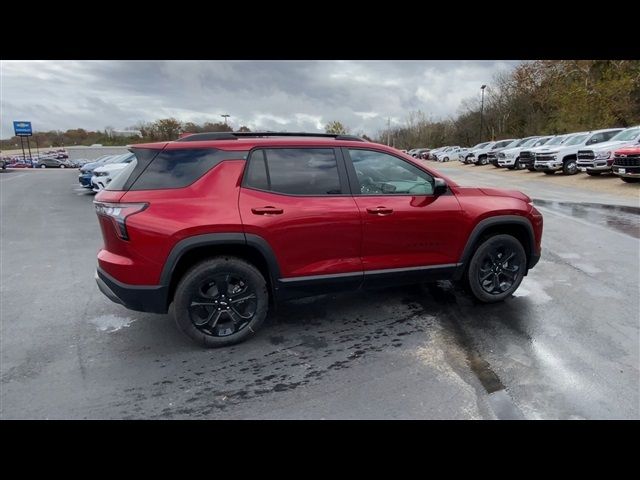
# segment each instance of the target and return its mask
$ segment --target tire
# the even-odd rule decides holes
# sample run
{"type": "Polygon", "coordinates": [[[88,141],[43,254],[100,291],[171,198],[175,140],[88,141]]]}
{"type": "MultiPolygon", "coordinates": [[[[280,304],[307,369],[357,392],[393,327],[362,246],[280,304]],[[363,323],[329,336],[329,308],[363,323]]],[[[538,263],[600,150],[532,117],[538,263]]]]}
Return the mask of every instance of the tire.
{"type": "Polygon", "coordinates": [[[186,272],[179,282],[175,292],[172,310],[178,328],[195,342],[208,348],[222,347],[242,342],[257,332],[266,317],[269,303],[269,297],[265,279],[256,267],[237,257],[226,256],[212,258],[198,263],[186,272]],[[206,305],[192,305],[199,302],[206,305]],[[237,293],[231,293],[238,289],[237,293]],[[233,307],[234,302],[237,308],[233,307]]]}
{"type": "Polygon", "coordinates": [[[554,170],[548,171],[550,170],[544,170],[544,173],[548,175],[554,175],[555,173],[555,171],[554,170]]]}
{"type": "Polygon", "coordinates": [[[62,169],[66,168],[65,165],[60,165],[59,169],[60,168],[62,169]]]}
{"type": "Polygon", "coordinates": [[[529,170],[531,172],[535,172],[535,168],[533,167],[526,167],[528,171],[529,170]]]}
{"type": "Polygon", "coordinates": [[[485,239],[478,247],[471,258],[465,276],[465,280],[467,288],[477,300],[483,303],[493,303],[501,301],[512,295],[519,286],[525,274],[527,258],[523,246],[515,237],[505,234],[498,234],[485,239]],[[508,256],[509,260],[499,260],[508,256]]]}
{"type": "Polygon", "coordinates": [[[592,176],[601,176],[599,175],[603,172],[599,171],[586,171],[587,175],[592,176]]]}
{"type": "Polygon", "coordinates": [[[566,175],[574,175],[578,173],[579,172],[577,164],[577,161],[574,159],[568,159],[563,162],[563,173],[566,175]]]}
{"type": "Polygon", "coordinates": [[[40,168],[46,168],[46,166],[47,165],[44,164],[40,165],[40,168]]]}
{"type": "Polygon", "coordinates": [[[621,177],[620,177],[622,181],[626,182],[627,183],[636,183],[640,182],[640,178],[621,177]]]}
{"type": "Polygon", "coordinates": [[[513,168],[517,170],[521,170],[525,168],[525,167],[520,164],[519,157],[517,159],[516,157],[513,168]]]}
{"type": "Polygon", "coordinates": [[[487,163],[487,157],[485,156],[481,156],[483,157],[479,157],[478,161],[478,165],[486,165],[487,163]]]}
{"type": "Polygon", "coordinates": [[[449,158],[448,157],[444,157],[442,160],[442,162],[448,162],[449,160],[449,158]]]}

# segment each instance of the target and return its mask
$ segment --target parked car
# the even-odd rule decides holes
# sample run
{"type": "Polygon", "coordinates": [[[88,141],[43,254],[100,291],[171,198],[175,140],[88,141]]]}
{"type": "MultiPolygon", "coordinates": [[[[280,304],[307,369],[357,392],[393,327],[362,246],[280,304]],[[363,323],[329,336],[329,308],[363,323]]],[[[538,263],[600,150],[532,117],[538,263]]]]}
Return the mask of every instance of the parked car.
{"type": "Polygon", "coordinates": [[[484,165],[488,164],[488,154],[493,150],[503,148],[512,143],[514,139],[499,140],[501,141],[490,142],[484,147],[473,151],[467,156],[467,160],[471,163],[478,165],[484,165]]]}
{"type": "Polygon", "coordinates": [[[492,142],[484,142],[478,144],[473,147],[469,148],[465,154],[461,159],[459,156],[459,161],[464,162],[462,163],[467,164],[471,163],[470,159],[471,157],[471,153],[476,151],[477,150],[484,148],[492,142]]]}
{"type": "Polygon", "coordinates": [[[93,176],[93,172],[95,168],[104,164],[111,159],[115,157],[120,157],[117,155],[105,155],[92,162],[86,163],[79,168],[80,173],[79,178],[79,182],[83,187],[88,188],[92,188],[91,180],[93,176]]]}
{"type": "Polygon", "coordinates": [[[2,170],[5,170],[6,168],[7,163],[4,159],[0,159],[0,165],[2,170]]]}
{"type": "Polygon", "coordinates": [[[640,182],[640,146],[637,145],[632,147],[628,147],[615,151],[614,156],[614,160],[612,166],[612,170],[614,174],[619,176],[624,182],[631,183],[636,183],[640,182]]]}
{"type": "Polygon", "coordinates": [[[439,152],[434,156],[434,160],[441,162],[448,162],[453,158],[458,159],[458,155],[461,150],[461,146],[450,146],[445,148],[439,152]]]}
{"type": "Polygon", "coordinates": [[[535,171],[534,165],[535,159],[535,154],[540,150],[550,146],[559,146],[571,139],[576,134],[566,134],[562,135],[557,135],[548,140],[542,145],[531,147],[521,150],[519,158],[519,162],[522,168],[526,168],[530,171],[535,171]]]}
{"type": "Polygon", "coordinates": [[[36,164],[36,168],[59,168],[63,169],[66,168],[70,168],[66,161],[53,158],[39,158],[36,164]]]}
{"type": "Polygon", "coordinates": [[[522,139],[514,139],[509,143],[501,147],[497,147],[491,150],[487,154],[487,163],[499,168],[498,161],[498,154],[505,149],[511,148],[516,146],[522,142],[522,139]]]}
{"type": "Polygon", "coordinates": [[[442,146],[444,147],[440,147],[433,149],[432,148],[429,152],[428,159],[430,160],[434,160],[437,158],[437,154],[447,148],[447,146],[442,146]]]}
{"type": "Polygon", "coordinates": [[[134,160],[97,195],[94,202],[105,244],[98,253],[96,279],[99,289],[111,300],[133,310],[164,313],[170,309],[180,329],[196,342],[211,348],[240,342],[257,332],[274,302],[326,292],[446,279],[463,282],[479,302],[493,303],[510,297],[540,258],[543,219],[528,196],[512,190],[462,187],[421,162],[390,147],[349,136],[321,134],[301,134],[294,138],[271,133],[221,133],[193,134],[176,141],[131,146],[134,160]]]}
{"type": "Polygon", "coordinates": [[[547,136],[543,137],[528,137],[522,140],[519,144],[514,147],[507,148],[498,153],[498,167],[505,167],[509,169],[522,169],[527,166],[520,161],[522,151],[528,151],[532,148],[538,147],[543,145],[553,138],[553,136],[547,136]]]}
{"type": "Polygon", "coordinates": [[[561,169],[565,175],[572,175],[578,173],[577,158],[578,151],[585,146],[605,142],[623,129],[621,128],[605,129],[588,132],[582,132],[577,134],[572,138],[561,145],[557,147],[547,145],[535,153],[534,167],[536,171],[542,171],[546,174],[552,174],[561,169]]]}
{"type": "Polygon", "coordinates": [[[134,154],[128,153],[130,154],[124,154],[118,157],[117,161],[113,159],[94,169],[91,181],[92,189],[95,193],[103,189],[123,170],[131,163],[134,158],[134,154]]]}
{"type": "Polygon", "coordinates": [[[427,148],[420,148],[414,150],[413,154],[410,155],[414,157],[415,158],[422,158],[423,153],[431,151],[427,148]]]}
{"type": "Polygon", "coordinates": [[[577,166],[582,171],[586,171],[587,175],[596,176],[605,173],[611,173],[615,150],[630,146],[637,145],[640,141],[640,126],[628,128],[611,137],[609,141],[599,144],[595,147],[590,149],[579,150],[577,154],[577,166]]]}

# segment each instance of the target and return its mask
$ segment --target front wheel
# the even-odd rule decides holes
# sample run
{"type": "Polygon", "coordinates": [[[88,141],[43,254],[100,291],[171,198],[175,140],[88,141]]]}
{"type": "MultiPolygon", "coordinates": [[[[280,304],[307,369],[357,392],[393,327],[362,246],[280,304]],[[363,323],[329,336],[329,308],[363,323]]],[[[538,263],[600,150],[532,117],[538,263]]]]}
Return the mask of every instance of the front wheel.
{"type": "Polygon", "coordinates": [[[492,303],[504,300],[518,288],[525,274],[527,258],[524,249],[519,241],[511,235],[499,234],[488,238],[477,248],[469,264],[466,275],[466,282],[471,292],[475,298],[484,303],[492,303]]]}
{"type": "Polygon", "coordinates": [[[44,164],[39,167],[41,168],[46,168],[46,164],[45,166],[44,164]]]}
{"type": "Polygon", "coordinates": [[[636,183],[640,182],[640,178],[621,177],[620,177],[622,180],[623,181],[627,183],[636,183]]]}
{"type": "Polygon", "coordinates": [[[61,170],[62,169],[66,168],[65,165],[60,165],[61,170]]]}
{"type": "Polygon", "coordinates": [[[268,293],[265,279],[257,268],[238,257],[217,257],[198,263],[188,271],[180,281],[175,293],[173,307],[174,318],[180,330],[193,340],[206,347],[219,347],[231,345],[245,340],[257,331],[265,319],[268,308],[268,293]]]}
{"type": "Polygon", "coordinates": [[[486,165],[487,163],[487,157],[485,156],[481,157],[480,157],[478,162],[480,166],[481,165],[486,165]]]}
{"type": "Polygon", "coordinates": [[[514,163],[514,169],[519,170],[526,168],[522,165],[521,164],[519,158],[516,158],[515,162],[514,163]]]}
{"type": "Polygon", "coordinates": [[[572,159],[571,159],[564,161],[563,169],[563,173],[566,175],[573,175],[577,173],[578,173],[578,168],[576,160],[572,159]]]}

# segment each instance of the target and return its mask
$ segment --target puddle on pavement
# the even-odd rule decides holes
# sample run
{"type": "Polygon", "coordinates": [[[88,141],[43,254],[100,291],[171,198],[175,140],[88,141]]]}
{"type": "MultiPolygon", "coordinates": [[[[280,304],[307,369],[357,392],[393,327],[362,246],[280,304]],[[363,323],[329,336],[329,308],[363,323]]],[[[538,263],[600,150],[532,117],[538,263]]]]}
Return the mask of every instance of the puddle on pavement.
{"type": "Polygon", "coordinates": [[[537,199],[532,200],[535,205],[544,207],[609,228],[636,238],[640,238],[640,224],[639,220],[640,212],[640,207],[610,205],[593,203],[579,203],[552,201],[537,199]]]}
{"type": "Polygon", "coordinates": [[[439,283],[427,286],[427,290],[437,304],[448,304],[447,310],[441,311],[438,315],[464,352],[468,366],[477,378],[488,395],[488,402],[497,418],[501,420],[522,419],[526,418],[515,404],[507,392],[505,386],[489,364],[475,347],[471,338],[465,331],[459,321],[455,312],[458,302],[452,286],[447,282],[437,282],[439,283]]]}

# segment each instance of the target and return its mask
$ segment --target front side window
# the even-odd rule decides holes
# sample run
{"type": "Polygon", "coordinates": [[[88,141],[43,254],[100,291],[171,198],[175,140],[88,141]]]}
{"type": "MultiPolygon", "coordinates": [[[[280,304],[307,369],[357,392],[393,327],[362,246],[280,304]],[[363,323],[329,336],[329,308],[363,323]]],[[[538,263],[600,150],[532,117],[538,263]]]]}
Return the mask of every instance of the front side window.
{"type": "Polygon", "coordinates": [[[433,176],[398,158],[388,154],[371,150],[349,149],[349,153],[357,176],[361,194],[368,195],[400,194],[409,195],[433,195],[433,176]]]}
{"type": "Polygon", "coordinates": [[[331,195],[342,194],[335,153],[332,148],[284,148],[280,149],[265,149],[255,150],[251,155],[245,178],[245,185],[248,187],[291,195],[331,195]]]}

